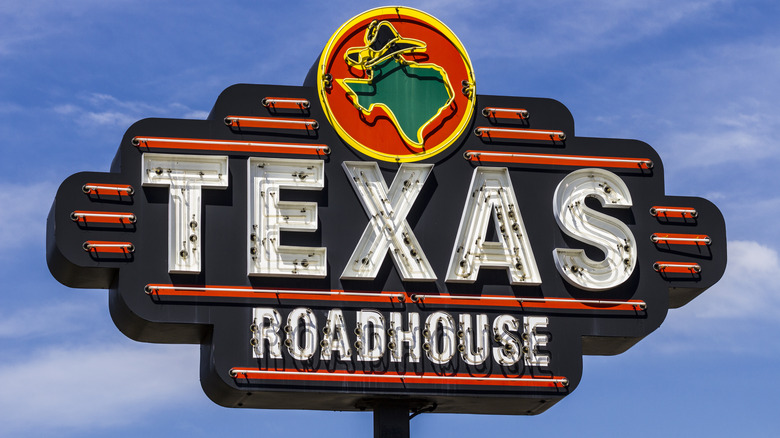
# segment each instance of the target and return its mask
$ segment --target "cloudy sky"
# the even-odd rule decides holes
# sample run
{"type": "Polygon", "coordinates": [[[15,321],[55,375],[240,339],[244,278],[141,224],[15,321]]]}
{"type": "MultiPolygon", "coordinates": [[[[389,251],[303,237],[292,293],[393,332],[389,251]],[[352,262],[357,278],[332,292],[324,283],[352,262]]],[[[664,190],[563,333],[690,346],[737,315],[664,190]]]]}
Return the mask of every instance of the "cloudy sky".
{"type": "MultiPolygon", "coordinates": [[[[437,16],[459,36],[474,63],[478,93],[555,98],[573,113],[578,135],[641,139],[655,148],[665,162],[667,195],[703,196],[717,203],[726,218],[730,261],[723,280],[687,306],[670,312],[664,325],[626,353],[612,357],[585,357],[583,379],[576,391],[541,416],[527,417],[426,414],[412,420],[412,436],[464,436],[487,433],[564,435],[701,436],[768,435],[776,433],[780,359],[780,258],[780,193],[776,170],[780,164],[780,7],[778,1],[683,0],[512,1],[430,0],[407,4],[437,16]]],[[[4,286],[0,294],[0,436],[186,436],[286,434],[337,436],[372,436],[371,413],[233,410],[216,406],[203,395],[198,380],[198,347],[133,343],[118,332],[109,318],[105,290],[71,290],[54,281],[45,264],[45,219],[60,181],[79,171],[107,171],[124,131],[135,121],[145,117],[205,118],[221,90],[236,82],[299,85],[331,34],[353,15],[384,3],[343,1],[313,2],[118,0],[31,0],[0,3],[0,226],[0,271],[4,286]]]]}

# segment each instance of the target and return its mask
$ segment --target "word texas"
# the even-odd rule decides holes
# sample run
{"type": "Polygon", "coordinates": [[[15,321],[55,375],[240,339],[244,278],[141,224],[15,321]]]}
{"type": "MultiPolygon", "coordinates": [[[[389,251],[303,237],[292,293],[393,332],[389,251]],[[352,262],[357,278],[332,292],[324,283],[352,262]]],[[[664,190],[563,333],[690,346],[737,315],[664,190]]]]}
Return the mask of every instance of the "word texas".
{"type": "MultiPolygon", "coordinates": [[[[279,200],[280,190],[322,190],[324,186],[324,163],[319,160],[261,158],[247,159],[248,179],[247,273],[251,276],[322,278],[326,276],[327,248],[321,247],[284,246],[280,242],[281,231],[313,231],[317,229],[317,203],[279,200]]],[[[625,282],[634,270],[637,257],[635,241],[630,229],[621,221],[587,207],[584,199],[596,197],[604,208],[629,208],[632,204],[629,190],[620,177],[604,169],[590,168],[573,171],[561,180],[554,193],[552,207],[555,219],[563,232],[575,239],[600,249],[605,255],[604,261],[591,260],[581,249],[555,248],[552,253],[559,273],[571,284],[585,290],[606,290],[625,282]]],[[[542,282],[507,168],[497,167],[475,167],[446,274],[446,282],[475,283],[480,267],[506,269],[511,285],[538,285],[542,282]],[[491,218],[495,227],[497,240],[485,240],[491,218]]],[[[376,162],[343,162],[343,168],[369,219],[355,250],[341,275],[342,279],[374,279],[385,257],[389,253],[403,281],[434,281],[437,277],[406,219],[408,213],[433,169],[433,164],[401,164],[389,188],[376,162]]],[[[200,273],[200,235],[201,195],[203,189],[225,189],[228,184],[228,156],[176,155],[148,153],[143,155],[142,182],[144,186],[169,186],[168,250],[169,272],[174,273],[200,273]]]]}

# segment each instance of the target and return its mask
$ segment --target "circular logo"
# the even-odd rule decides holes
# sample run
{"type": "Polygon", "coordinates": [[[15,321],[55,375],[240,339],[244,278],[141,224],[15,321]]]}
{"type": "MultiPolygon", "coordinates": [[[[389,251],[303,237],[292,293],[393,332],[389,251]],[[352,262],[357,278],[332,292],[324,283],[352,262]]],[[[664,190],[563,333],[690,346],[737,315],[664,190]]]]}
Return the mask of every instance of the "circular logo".
{"type": "Polygon", "coordinates": [[[394,162],[411,162],[426,159],[447,149],[466,128],[472,116],[476,97],[473,69],[466,50],[451,30],[435,18],[421,11],[404,7],[382,7],[365,12],[353,18],[339,28],[329,40],[319,61],[317,86],[322,106],[330,123],[345,142],[360,152],[378,160],[394,162]]]}

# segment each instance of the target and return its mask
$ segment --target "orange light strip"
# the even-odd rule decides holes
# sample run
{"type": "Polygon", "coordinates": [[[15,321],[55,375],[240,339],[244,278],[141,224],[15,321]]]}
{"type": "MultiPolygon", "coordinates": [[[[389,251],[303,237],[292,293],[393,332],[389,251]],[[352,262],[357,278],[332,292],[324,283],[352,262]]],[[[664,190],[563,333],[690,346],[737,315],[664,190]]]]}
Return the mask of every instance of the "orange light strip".
{"type": "Polygon", "coordinates": [[[91,183],[87,183],[82,186],[82,190],[85,194],[108,195],[120,195],[124,193],[130,195],[134,195],[134,190],[132,186],[128,185],[100,184],[91,183]]]}
{"type": "Polygon", "coordinates": [[[232,287],[210,286],[199,287],[195,286],[179,286],[167,284],[148,284],[145,288],[145,292],[150,295],[175,296],[198,296],[213,297],[287,299],[372,302],[403,302],[408,297],[403,293],[383,292],[379,293],[365,292],[349,292],[341,290],[295,290],[273,289],[260,289],[248,287],[232,287]]]}
{"type": "Polygon", "coordinates": [[[144,137],[134,137],[132,141],[133,145],[139,148],[158,149],[181,149],[242,152],[314,155],[329,154],[331,149],[326,145],[314,144],[259,142],[220,140],[174,138],[144,137]]]}
{"type": "Polygon", "coordinates": [[[87,221],[101,223],[119,223],[124,224],[137,222],[135,214],[131,213],[106,212],[84,211],[75,211],[71,213],[71,219],[75,222],[82,222],[87,223],[87,221]]]}
{"type": "Polygon", "coordinates": [[[229,115],[224,120],[226,125],[233,127],[263,128],[274,129],[289,129],[308,130],[310,129],[317,130],[319,126],[317,121],[312,119],[299,119],[277,118],[247,117],[229,115]]]}
{"type": "Polygon", "coordinates": [[[306,99],[287,98],[273,97],[266,97],[262,99],[261,104],[265,107],[272,107],[282,109],[306,109],[310,108],[310,102],[306,99]]]}
{"type": "Polygon", "coordinates": [[[581,156],[542,154],[509,153],[494,151],[485,151],[469,150],[464,153],[464,157],[467,161],[535,164],[569,166],[576,166],[580,167],[589,166],[619,168],[629,168],[652,169],[653,165],[652,161],[646,158],[599,157],[595,156],[581,156]]]}
{"type": "Polygon", "coordinates": [[[497,296],[485,295],[479,296],[425,295],[400,292],[351,292],[340,290],[301,290],[267,289],[237,286],[238,287],[208,286],[181,286],[169,284],[148,284],[144,289],[146,294],[158,296],[174,296],[230,298],[279,299],[333,301],[391,303],[398,302],[433,303],[437,301],[450,305],[485,306],[501,307],[582,310],[635,311],[646,309],[646,302],[639,300],[584,300],[565,298],[542,298],[497,296]]]}
{"type": "Polygon", "coordinates": [[[693,208],[681,207],[654,206],[650,208],[650,215],[656,217],[660,216],[667,217],[676,217],[683,218],[688,217],[695,218],[698,216],[698,212],[693,208]]]}
{"type": "Polygon", "coordinates": [[[512,118],[515,116],[523,120],[528,119],[530,116],[529,112],[525,109],[519,108],[509,108],[489,107],[485,107],[482,111],[483,116],[487,118],[493,117],[494,118],[512,118]]]}
{"type": "Polygon", "coordinates": [[[406,384],[406,383],[447,385],[458,384],[488,386],[515,386],[560,388],[568,386],[569,382],[566,377],[536,377],[532,376],[506,377],[502,375],[497,377],[477,376],[461,373],[450,376],[445,376],[431,373],[415,374],[404,374],[389,372],[383,374],[341,370],[289,371],[264,370],[252,368],[231,368],[229,372],[230,376],[236,379],[299,380],[340,382],[351,381],[373,383],[385,382],[406,384]]]}
{"type": "Polygon", "coordinates": [[[541,130],[530,129],[510,128],[478,127],[474,130],[475,135],[482,138],[492,138],[511,139],[564,141],[566,137],[565,133],[561,131],[541,130]]]}
{"type": "Polygon", "coordinates": [[[133,253],[135,249],[133,244],[129,242],[98,241],[85,241],[83,245],[83,249],[88,252],[124,253],[133,253]]]}
{"type": "Polygon", "coordinates": [[[711,238],[706,235],[680,234],[660,233],[653,233],[651,236],[651,242],[658,244],[668,244],[691,245],[698,245],[700,244],[711,245],[711,238]]]}
{"type": "Polygon", "coordinates": [[[653,264],[653,269],[658,272],[669,273],[701,273],[701,266],[696,263],[678,262],[658,261],[653,264]]]}
{"type": "Polygon", "coordinates": [[[547,308],[566,309],[589,310],[595,307],[604,307],[609,306],[614,307],[609,310],[645,310],[647,306],[645,302],[640,300],[601,300],[554,298],[512,297],[500,296],[465,296],[433,295],[411,294],[410,299],[414,302],[418,302],[427,303],[433,301],[444,301],[448,304],[481,305],[492,305],[486,302],[495,301],[503,301],[508,303],[501,306],[516,307],[524,307],[547,308]],[[485,303],[474,303],[474,301],[485,301],[485,303]]]}

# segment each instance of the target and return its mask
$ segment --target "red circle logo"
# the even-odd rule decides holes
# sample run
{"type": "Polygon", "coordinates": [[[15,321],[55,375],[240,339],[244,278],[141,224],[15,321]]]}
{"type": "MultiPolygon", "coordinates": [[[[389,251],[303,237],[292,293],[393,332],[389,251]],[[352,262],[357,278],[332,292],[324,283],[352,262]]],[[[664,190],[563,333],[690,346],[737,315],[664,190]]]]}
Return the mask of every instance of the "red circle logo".
{"type": "Polygon", "coordinates": [[[473,70],[467,54],[457,37],[439,20],[418,10],[401,7],[384,7],[364,12],[341,26],[331,38],[325,48],[319,62],[317,83],[320,99],[328,120],[344,141],[357,150],[375,159],[393,162],[410,162],[422,160],[446,150],[466,128],[473,113],[476,94],[473,70]]]}

